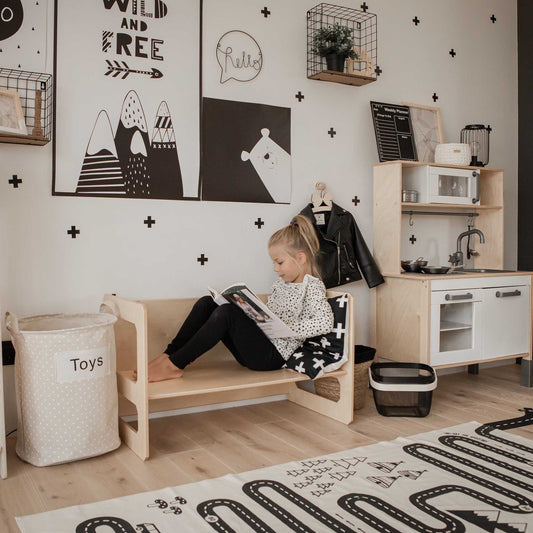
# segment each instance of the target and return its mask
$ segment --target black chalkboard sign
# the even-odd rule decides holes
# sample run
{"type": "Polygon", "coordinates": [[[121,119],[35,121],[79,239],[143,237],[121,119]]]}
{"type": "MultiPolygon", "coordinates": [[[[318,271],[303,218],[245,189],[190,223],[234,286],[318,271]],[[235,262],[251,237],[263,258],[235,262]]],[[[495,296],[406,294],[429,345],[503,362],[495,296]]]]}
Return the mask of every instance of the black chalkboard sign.
{"type": "Polygon", "coordinates": [[[417,161],[417,156],[416,149],[410,115],[410,110],[408,106],[382,103],[370,101],[378,152],[380,162],[395,160],[406,160],[417,161]]]}

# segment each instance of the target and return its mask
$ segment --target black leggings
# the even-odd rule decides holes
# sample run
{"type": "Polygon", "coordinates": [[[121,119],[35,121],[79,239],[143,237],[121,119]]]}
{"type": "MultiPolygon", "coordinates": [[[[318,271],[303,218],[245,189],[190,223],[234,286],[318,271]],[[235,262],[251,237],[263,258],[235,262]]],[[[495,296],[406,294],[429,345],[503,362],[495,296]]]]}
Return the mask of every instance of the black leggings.
{"type": "Polygon", "coordinates": [[[240,364],[253,370],[273,370],[280,369],[286,362],[274,346],[252,319],[246,316],[244,312],[233,304],[229,304],[218,306],[210,296],[204,296],[197,301],[175,337],[165,350],[173,364],[179,368],[183,369],[201,355],[216,345],[218,341],[222,341],[240,364]]]}

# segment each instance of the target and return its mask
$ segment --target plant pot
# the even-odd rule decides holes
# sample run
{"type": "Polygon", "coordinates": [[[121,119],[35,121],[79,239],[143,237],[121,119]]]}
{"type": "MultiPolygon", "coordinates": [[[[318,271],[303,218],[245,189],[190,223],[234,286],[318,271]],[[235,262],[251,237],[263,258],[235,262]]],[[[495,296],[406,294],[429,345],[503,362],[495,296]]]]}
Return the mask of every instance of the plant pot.
{"type": "Polygon", "coordinates": [[[344,72],[345,60],[345,56],[336,54],[329,54],[325,56],[326,60],[327,69],[333,71],[344,72]]]}

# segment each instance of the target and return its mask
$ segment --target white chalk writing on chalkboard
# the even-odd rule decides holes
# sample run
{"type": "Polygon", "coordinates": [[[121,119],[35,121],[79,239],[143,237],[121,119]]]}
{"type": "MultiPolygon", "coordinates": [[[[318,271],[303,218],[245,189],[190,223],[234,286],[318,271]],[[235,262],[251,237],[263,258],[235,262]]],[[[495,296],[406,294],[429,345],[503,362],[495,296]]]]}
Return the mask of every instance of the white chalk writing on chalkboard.
{"type": "Polygon", "coordinates": [[[395,160],[417,160],[417,155],[410,115],[409,106],[404,106],[370,101],[378,152],[380,162],[395,160]]]}

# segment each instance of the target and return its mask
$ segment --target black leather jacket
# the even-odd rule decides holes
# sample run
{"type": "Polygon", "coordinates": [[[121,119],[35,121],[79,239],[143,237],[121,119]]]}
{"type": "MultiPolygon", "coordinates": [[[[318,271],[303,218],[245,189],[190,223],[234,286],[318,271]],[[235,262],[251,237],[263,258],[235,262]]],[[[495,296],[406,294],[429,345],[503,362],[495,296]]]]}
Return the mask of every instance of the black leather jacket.
{"type": "Polygon", "coordinates": [[[360,280],[363,275],[370,289],[385,282],[366,244],[353,216],[347,211],[333,203],[331,211],[320,212],[324,215],[324,224],[318,225],[312,210],[312,204],[308,204],[300,213],[308,218],[313,224],[320,242],[320,249],[317,260],[324,285],[328,288],[360,280]]]}

